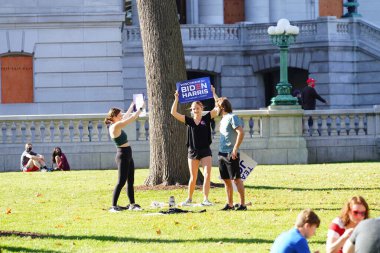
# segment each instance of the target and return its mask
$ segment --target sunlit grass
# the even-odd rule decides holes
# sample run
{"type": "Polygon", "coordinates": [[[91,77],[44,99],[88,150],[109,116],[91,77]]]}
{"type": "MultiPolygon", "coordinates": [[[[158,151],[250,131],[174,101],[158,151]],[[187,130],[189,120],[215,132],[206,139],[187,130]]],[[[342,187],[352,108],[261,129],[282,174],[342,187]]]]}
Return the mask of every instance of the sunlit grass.
{"type": "MultiPolygon", "coordinates": [[[[338,215],[343,204],[349,197],[358,194],[364,196],[370,205],[372,218],[380,215],[380,172],[380,163],[347,163],[343,164],[257,166],[245,184],[247,200],[254,202],[247,212],[226,212],[218,211],[225,203],[224,188],[212,188],[210,194],[210,199],[216,205],[206,208],[208,212],[170,215],[147,215],[160,211],[149,207],[152,201],[166,202],[172,194],[178,203],[186,198],[186,189],[136,191],[136,201],[146,210],[138,212],[109,213],[113,188],[117,178],[117,170],[103,171],[80,171],[45,173],[0,173],[0,230],[41,233],[45,236],[35,238],[31,237],[7,236],[0,237],[1,252],[268,252],[273,241],[278,234],[292,227],[299,210],[308,207],[313,208],[321,218],[322,222],[316,236],[311,239],[309,244],[312,251],[318,250],[325,253],[325,240],[328,225],[333,218],[338,215]]],[[[148,169],[136,170],[136,185],[141,185],[148,174],[148,169]]],[[[123,190],[118,204],[127,205],[127,198],[123,190]]],[[[218,182],[219,171],[214,167],[212,178],[212,182],[218,182]]],[[[201,191],[197,190],[193,199],[199,203],[202,199],[201,191]]],[[[201,207],[185,209],[196,211],[204,209],[201,207]]]]}

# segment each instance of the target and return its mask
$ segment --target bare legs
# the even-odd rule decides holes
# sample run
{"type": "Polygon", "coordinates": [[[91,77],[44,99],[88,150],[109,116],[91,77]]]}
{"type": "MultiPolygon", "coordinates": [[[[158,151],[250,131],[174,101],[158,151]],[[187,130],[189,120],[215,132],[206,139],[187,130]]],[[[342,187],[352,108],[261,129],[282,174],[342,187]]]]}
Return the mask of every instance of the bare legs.
{"type": "MultiPolygon", "coordinates": [[[[232,180],[228,179],[224,179],[225,189],[227,197],[227,202],[230,207],[234,206],[233,205],[233,191],[232,180]]],[[[243,206],[245,206],[245,196],[244,185],[241,179],[235,179],[234,182],[237,188],[240,200],[240,204],[243,206]]]]}
{"type": "Polygon", "coordinates": [[[192,159],[188,159],[188,162],[190,174],[190,178],[188,188],[188,199],[191,200],[195,189],[197,179],[198,171],[200,163],[201,163],[204,168],[204,179],[203,188],[204,200],[207,200],[210,188],[210,182],[211,170],[212,160],[211,156],[207,156],[209,157],[205,157],[200,160],[192,159]]]}

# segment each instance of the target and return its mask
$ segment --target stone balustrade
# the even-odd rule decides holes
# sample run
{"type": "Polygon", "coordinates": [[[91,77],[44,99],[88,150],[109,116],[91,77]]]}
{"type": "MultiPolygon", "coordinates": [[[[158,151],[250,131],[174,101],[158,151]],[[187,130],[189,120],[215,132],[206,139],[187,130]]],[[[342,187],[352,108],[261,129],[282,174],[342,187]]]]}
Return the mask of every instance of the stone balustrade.
{"type": "Polygon", "coordinates": [[[321,136],[363,136],[367,135],[370,136],[376,135],[376,120],[375,122],[376,114],[374,108],[364,109],[327,110],[311,111],[305,111],[303,119],[303,130],[304,136],[316,137],[321,136]]]}
{"type": "MultiPolygon", "coordinates": [[[[260,163],[268,164],[314,163],[340,161],[380,160],[380,105],[372,108],[360,109],[341,109],[306,111],[295,109],[267,110],[269,109],[234,111],[242,119],[245,138],[240,150],[251,156],[260,163]]],[[[0,116],[0,171],[10,171],[18,169],[19,156],[22,152],[25,143],[32,142],[37,152],[48,156],[54,146],[61,146],[75,169],[87,169],[91,168],[102,169],[115,168],[114,157],[115,148],[109,136],[107,127],[103,122],[105,114],[77,114],[75,115],[58,115],[0,116]]],[[[130,142],[133,148],[135,162],[137,167],[149,167],[149,130],[148,115],[125,128],[130,142]]],[[[213,139],[212,150],[216,153],[219,140],[219,127],[220,117],[216,117],[212,125],[212,133],[213,139]]],[[[216,163],[216,154],[213,161],[216,163]]]]}
{"type": "MultiPolygon", "coordinates": [[[[270,23],[251,24],[253,23],[244,22],[239,24],[209,25],[200,24],[196,25],[181,25],[181,33],[184,46],[200,46],[204,44],[208,46],[217,45],[225,45],[248,46],[253,45],[263,47],[272,47],[267,31],[268,27],[276,24],[270,23]]],[[[347,19],[337,19],[334,17],[321,17],[315,20],[299,21],[293,21],[290,23],[299,27],[300,32],[297,38],[297,43],[310,42],[323,42],[329,40],[344,41],[348,43],[357,42],[362,42],[376,50],[377,46],[376,44],[380,37],[380,29],[359,19],[355,20],[347,19]]],[[[123,35],[127,41],[125,50],[129,50],[134,47],[141,47],[141,36],[139,27],[135,26],[125,26],[123,30],[123,35]]]]}

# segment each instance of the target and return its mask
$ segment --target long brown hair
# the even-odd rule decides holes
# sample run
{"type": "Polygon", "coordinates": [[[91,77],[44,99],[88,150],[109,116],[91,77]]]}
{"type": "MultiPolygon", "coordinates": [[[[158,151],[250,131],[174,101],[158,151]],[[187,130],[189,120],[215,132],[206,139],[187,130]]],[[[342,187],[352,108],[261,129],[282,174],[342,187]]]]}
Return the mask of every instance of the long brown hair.
{"type": "Polygon", "coordinates": [[[108,113],[106,118],[104,119],[104,123],[108,125],[109,124],[113,123],[112,119],[118,115],[121,111],[121,109],[117,108],[111,108],[108,113]]]}
{"type": "Polygon", "coordinates": [[[60,156],[62,155],[62,151],[60,147],[55,147],[52,154],[52,163],[54,164],[56,162],[55,159],[56,156],[60,156]]]}
{"type": "Polygon", "coordinates": [[[367,203],[363,197],[361,196],[354,196],[346,202],[341,211],[340,219],[341,219],[345,227],[346,226],[350,223],[349,211],[350,213],[351,209],[351,206],[357,204],[363,205],[366,209],[365,216],[364,220],[365,218],[366,220],[369,216],[369,207],[367,203]]]}

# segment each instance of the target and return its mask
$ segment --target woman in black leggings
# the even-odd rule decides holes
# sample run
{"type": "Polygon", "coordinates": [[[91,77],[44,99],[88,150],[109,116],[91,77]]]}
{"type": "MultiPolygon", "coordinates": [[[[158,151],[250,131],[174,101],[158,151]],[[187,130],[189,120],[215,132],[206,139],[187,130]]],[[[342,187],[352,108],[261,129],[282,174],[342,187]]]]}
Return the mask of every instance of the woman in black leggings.
{"type": "Polygon", "coordinates": [[[143,108],[139,108],[136,113],[131,113],[134,105],[133,101],[127,112],[124,115],[121,110],[117,108],[111,108],[104,122],[107,124],[110,124],[109,131],[111,138],[115,143],[117,148],[117,151],[115,159],[118,169],[118,181],[116,185],[113,193],[112,206],[109,210],[111,212],[118,212],[124,210],[133,210],[137,211],[142,210],[140,206],[135,203],[134,194],[134,190],[133,186],[134,182],[134,162],[132,156],[132,150],[128,143],[127,135],[122,129],[127,125],[131,123],[137,119],[143,108]],[[119,206],[118,207],[117,203],[120,193],[122,189],[127,182],[127,193],[129,200],[130,204],[125,207],[119,206]]]}

